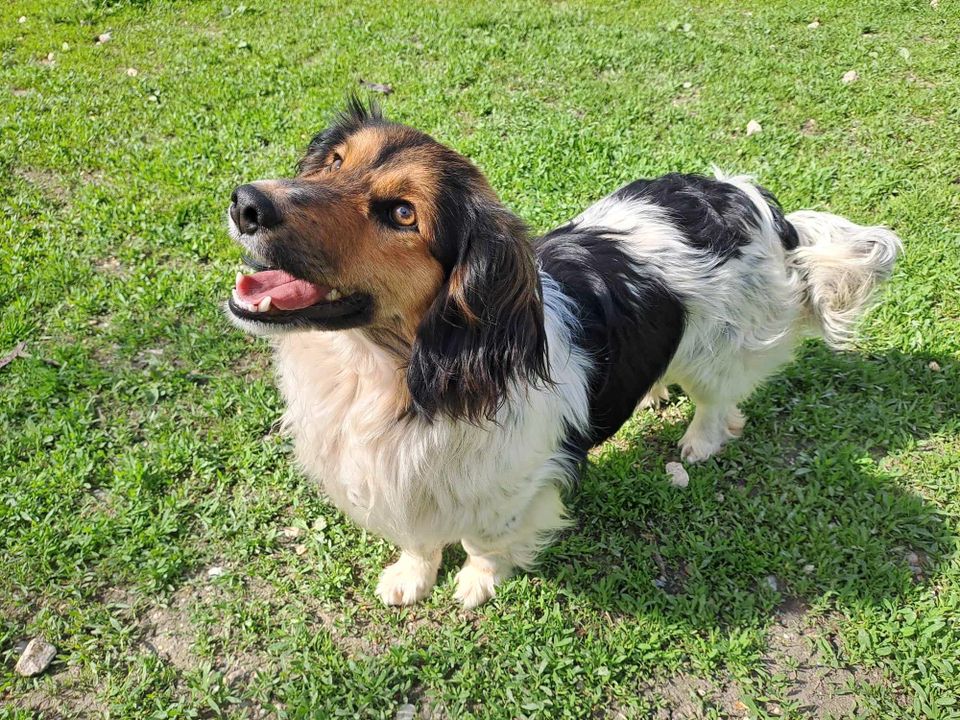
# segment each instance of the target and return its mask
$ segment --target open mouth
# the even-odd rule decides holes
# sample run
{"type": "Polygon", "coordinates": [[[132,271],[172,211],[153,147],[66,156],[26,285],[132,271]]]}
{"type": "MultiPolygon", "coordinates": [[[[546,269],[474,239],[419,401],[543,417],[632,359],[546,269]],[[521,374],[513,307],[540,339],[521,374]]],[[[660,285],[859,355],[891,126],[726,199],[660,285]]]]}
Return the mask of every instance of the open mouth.
{"type": "Polygon", "coordinates": [[[238,318],[276,325],[342,325],[345,321],[358,320],[368,312],[370,305],[370,297],[362,293],[347,293],[336,287],[315,283],[296,277],[281,269],[267,268],[249,258],[243,259],[257,271],[250,274],[238,273],[232,295],[228,303],[229,310],[238,318]]]}

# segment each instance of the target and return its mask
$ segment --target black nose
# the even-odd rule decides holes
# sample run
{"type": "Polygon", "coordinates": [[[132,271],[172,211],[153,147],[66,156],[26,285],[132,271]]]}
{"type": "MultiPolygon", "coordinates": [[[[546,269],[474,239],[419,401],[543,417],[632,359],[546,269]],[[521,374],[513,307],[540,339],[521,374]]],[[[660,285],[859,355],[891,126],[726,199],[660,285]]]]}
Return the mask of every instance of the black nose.
{"type": "Polygon", "coordinates": [[[275,206],[267,194],[250,184],[246,184],[236,188],[231,196],[232,204],[228,212],[242,234],[255,234],[260,228],[269,229],[279,224],[279,215],[275,206]]]}

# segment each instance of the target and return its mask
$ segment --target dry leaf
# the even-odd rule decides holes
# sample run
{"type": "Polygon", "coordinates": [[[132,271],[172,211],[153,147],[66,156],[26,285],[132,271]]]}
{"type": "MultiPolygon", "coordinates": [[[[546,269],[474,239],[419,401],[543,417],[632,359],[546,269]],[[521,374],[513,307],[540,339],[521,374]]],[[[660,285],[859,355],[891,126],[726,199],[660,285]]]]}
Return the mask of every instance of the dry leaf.
{"type": "Polygon", "coordinates": [[[372,91],[381,93],[385,95],[390,95],[393,91],[392,85],[388,84],[369,82],[360,78],[358,83],[362,86],[372,91]]]}
{"type": "Polygon", "coordinates": [[[30,356],[26,351],[26,342],[21,341],[16,345],[12,351],[2,358],[0,358],[0,368],[2,368],[9,364],[17,358],[29,358],[30,356]]]}

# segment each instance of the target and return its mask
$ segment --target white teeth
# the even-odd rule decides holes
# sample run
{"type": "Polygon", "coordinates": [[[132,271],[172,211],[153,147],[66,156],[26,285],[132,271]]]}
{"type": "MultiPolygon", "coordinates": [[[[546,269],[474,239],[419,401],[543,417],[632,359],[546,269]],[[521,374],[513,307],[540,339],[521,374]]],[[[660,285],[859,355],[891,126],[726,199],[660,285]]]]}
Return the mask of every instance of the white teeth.
{"type": "Polygon", "coordinates": [[[259,312],[266,312],[270,309],[272,300],[271,296],[267,296],[262,299],[259,304],[259,312]]]}
{"type": "Polygon", "coordinates": [[[238,285],[243,277],[244,277],[243,273],[237,271],[235,284],[238,285]]]}
{"type": "Polygon", "coordinates": [[[251,312],[256,312],[258,311],[257,306],[251,303],[245,303],[246,307],[247,310],[251,312]]]}
{"type": "Polygon", "coordinates": [[[334,301],[340,299],[341,293],[336,289],[331,289],[327,294],[325,299],[329,301],[334,301]]]}

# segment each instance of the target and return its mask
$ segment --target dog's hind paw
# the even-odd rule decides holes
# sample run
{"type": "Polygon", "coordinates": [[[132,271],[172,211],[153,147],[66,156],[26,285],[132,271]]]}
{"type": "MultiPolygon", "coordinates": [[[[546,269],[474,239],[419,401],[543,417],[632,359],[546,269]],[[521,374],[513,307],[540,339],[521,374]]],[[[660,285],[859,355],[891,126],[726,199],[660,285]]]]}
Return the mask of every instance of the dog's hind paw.
{"type": "Polygon", "coordinates": [[[650,389],[646,395],[641,400],[639,404],[639,409],[649,409],[656,410],[663,404],[669,401],[669,390],[666,386],[656,382],[650,389]]]}

